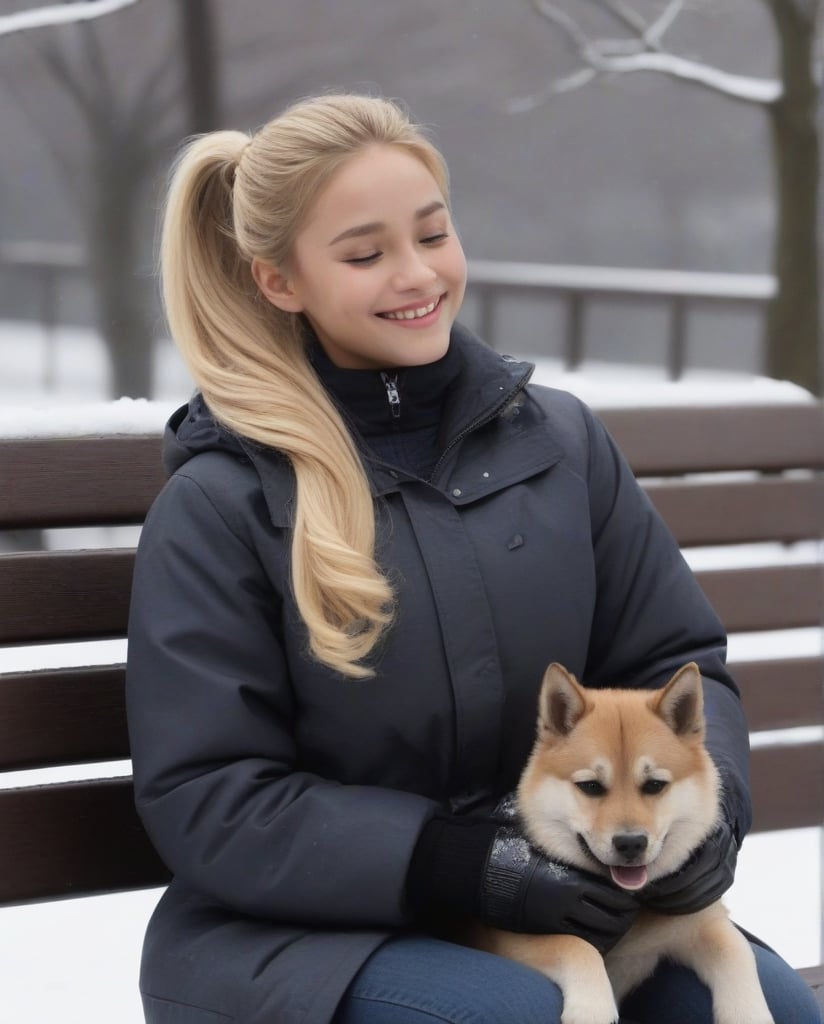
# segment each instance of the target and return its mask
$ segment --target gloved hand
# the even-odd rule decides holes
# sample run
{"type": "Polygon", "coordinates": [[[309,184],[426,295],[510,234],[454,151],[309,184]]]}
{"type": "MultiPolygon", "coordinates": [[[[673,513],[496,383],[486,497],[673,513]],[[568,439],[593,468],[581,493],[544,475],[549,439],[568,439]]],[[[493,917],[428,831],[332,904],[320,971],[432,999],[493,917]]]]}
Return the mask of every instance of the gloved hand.
{"type": "Polygon", "coordinates": [[[738,847],[733,827],[725,820],[679,871],[650,883],[639,894],[639,898],[645,907],[662,913],[678,915],[697,912],[715,902],[732,885],[737,859],[738,847]]]}
{"type": "Polygon", "coordinates": [[[592,944],[603,954],[613,947],[631,926],[639,909],[639,904],[632,894],[597,876],[549,859],[539,852],[515,829],[504,825],[494,836],[480,884],[480,918],[496,927],[517,932],[577,935],[592,944]]]}
{"type": "Polygon", "coordinates": [[[533,848],[515,825],[458,816],[431,819],[422,832],[409,869],[407,891],[413,908],[419,912],[448,910],[475,916],[486,923],[505,930],[541,934],[564,933],[578,935],[604,953],[628,931],[640,907],[634,895],[612,885],[609,881],[550,860],[533,848]]]}

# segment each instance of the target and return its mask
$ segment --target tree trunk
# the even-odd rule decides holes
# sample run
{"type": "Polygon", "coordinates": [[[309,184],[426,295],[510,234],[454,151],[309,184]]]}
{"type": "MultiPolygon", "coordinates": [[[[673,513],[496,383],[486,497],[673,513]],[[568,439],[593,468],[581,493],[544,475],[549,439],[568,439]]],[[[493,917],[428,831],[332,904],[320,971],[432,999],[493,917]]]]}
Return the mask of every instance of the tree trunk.
{"type": "Polygon", "coordinates": [[[218,73],[218,56],[215,24],[210,0],[178,0],[178,11],[185,72],[185,97],[188,111],[189,131],[194,134],[212,131],[219,127],[220,113],[218,73]]]}
{"type": "MultiPolygon", "coordinates": [[[[90,251],[99,329],[106,344],[110,365],[110,397],[150,397],[152,393],[153,338],[157,307],[153,296],[154,280],[151,267],[141,270],[140,217],[145,215],[145,205],[139,201],[146,174],[146,152],[139,147],[139,133],[130,130],[128,116],[97,127],[94,181],[96,186],[91,217],[90,251]]],[[[219,117],[218,58],[211,0],[177,0],[185,73],[184,77],[189,131],[195,133],[215,129],[219,117]]]]}
{"type": "Polygon", "coordinates": [[[138,218],[144,209],[139,200],[142,176],[137,170],[141,163],[126,140],[113,134],[100,145],[94,179],[98,184],[91,214],[91,237],[89,247],[99,330],[106,344],[110,366],[109,397],[150,397],[152,390],[153,332],[152,269],[140,272],[140,247],[138,218]]]}
{"type": "Polygon", "coordinates": [[[818,128],[819,89],[814,77],[816,18],[814,12],[803,12],[788,0],[769,0],[778,33],[784,95],[771,109],[771,115],[777,207],[777,221],[772,264],[779,285],[777,295],[768,306],[766,326],[767,371],[771,377],[793,381],[820,396],[822,390],[821,341],[821,314],[819,292],[818,206],[821,168],[818,128]]]}

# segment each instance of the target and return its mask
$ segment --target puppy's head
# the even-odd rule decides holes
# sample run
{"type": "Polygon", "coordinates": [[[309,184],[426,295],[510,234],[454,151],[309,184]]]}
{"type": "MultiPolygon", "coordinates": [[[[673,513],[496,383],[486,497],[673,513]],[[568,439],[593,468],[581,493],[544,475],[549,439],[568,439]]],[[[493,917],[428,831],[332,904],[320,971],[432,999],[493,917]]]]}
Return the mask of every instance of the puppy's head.
{"type": "Polygon", "coordinates": [[[653,879],[675,872],[716,826],[719,812],[719,784],[717,772],[705,748],[702,685],[698,667],[692,662],[681,669],[662,690],[586,690],[559,664],[548,666],[539,698],[538,737],[518,789],[518,808],[530,840],[551,857],[593,872],[609,875],[620,887],[637,891],[653,879]]]}

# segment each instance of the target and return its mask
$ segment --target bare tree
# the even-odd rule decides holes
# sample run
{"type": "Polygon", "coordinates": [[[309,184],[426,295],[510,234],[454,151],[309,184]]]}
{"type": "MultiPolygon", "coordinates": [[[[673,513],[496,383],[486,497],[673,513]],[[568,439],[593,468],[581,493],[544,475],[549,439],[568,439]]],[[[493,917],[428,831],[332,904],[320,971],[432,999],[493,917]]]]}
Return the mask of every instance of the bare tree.
{"type": "Polygon", "coordinates": [[[110,363],[110,392],[115,398],[123,395],[142,396],[150,394],[153,334],[151,273],[141,267],[142,227],[139,214],[144,204],[145,190],[160,152],[156,131],[168,112],[168,62],[165,55],[134,95],[127,95],[111,66],[112,62],[96,25],[86,23],[63,27],[31,43],[32,49],[62,94],[70,100],[85,130],[85,143],[78,157],[77,136],[71,135],[60,145],[51,124],[43,125],[58,167],[76,204],[85,235],[88,270],[96,308],[98,328],[106,345],[110,363]]]}
{"type": "MultiPolygon", "coordinates": [[[[141,70],[137,88],[122,81],[114,36],[104,38],[102,27],[91,23],[68,24],[28,39],[32,51],[61,93],[69,98],[86,132],[80,165],[74,134],[58,143],[47,111],[32,111],[78,208],[87,240],[88,268],[96,306],[98,328],[106,345],[110,363],[110,392],[114,397],[151,395],[152,359],[157,307],[151,262],[146,260],[146,225],[152,186],[171,146],[185,133],[213,129],[218,118],[217,59],[211,0],[176,0],[172,31],[154,62],[141,70]]],[[[31,111],[31,98],[18,93],[18,101],[31,111]]],[[[89,3],[61,5],[76,10],[97,6],[89,3]]],[[[120,8],[138,0],[119,0],[120,8]]]]}
{"type": "Polygon", "coordinates": [[[618,34],[596,37],[558,1],[530,0],[537,13],[558,28],[577,51],[581,65],[574,73],[551,82],[540,92],[513,102],[509,108],[516,112],[534,108],[552,96],[578,89],[600,76],[647,71],[660,74],[711,91],[733,102],[760,106],[770,118],[777,220],[773,249],[773,267],[778,283],[777,295],[768,306],[765,337],[767,371],[771,376],[794,381],[820,395],[824,389],[821,360],[822,309],[820,302],[821,249],[819,245],[821,158],[819,113],[822,81],[821,31],[824,20],[824,0],[762,0],[771,17],[778,43],[779,78],[769,79],[737,75],[673,52],[664,42],[669,31],[688,6],[686,0],[661,0],[653,17],[643,15],[637,5],[625,0],[588,0],[588,5],[599,10],[618,34]]]}

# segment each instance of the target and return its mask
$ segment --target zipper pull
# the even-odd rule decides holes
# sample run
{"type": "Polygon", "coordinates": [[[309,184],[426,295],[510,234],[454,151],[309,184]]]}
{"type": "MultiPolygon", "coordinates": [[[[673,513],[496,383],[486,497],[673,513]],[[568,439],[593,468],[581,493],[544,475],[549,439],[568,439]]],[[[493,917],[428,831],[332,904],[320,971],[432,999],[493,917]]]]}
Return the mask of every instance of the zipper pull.
{"type": "Polygon", "coordinates": [[[396,419],[400,417],[400,396],[397,385],[397,375],[391,376],[385,372],[381,372],[381,377],[385,386],[392,417],[396,419]]]}

